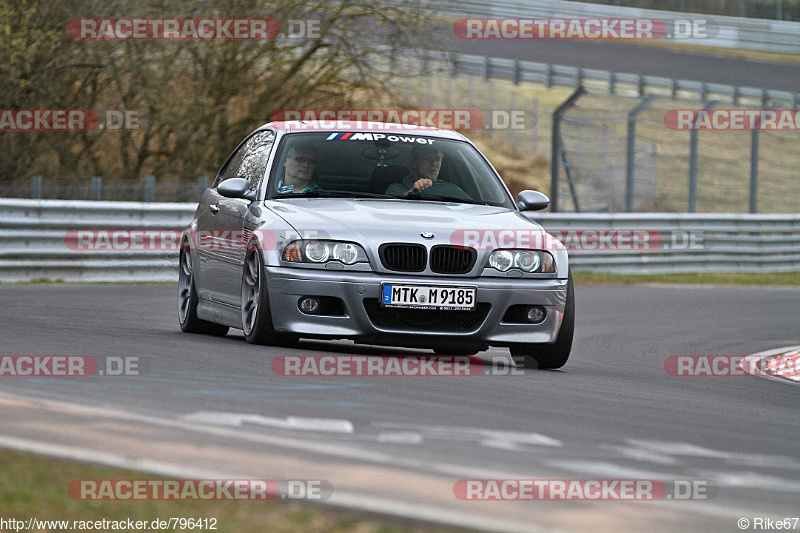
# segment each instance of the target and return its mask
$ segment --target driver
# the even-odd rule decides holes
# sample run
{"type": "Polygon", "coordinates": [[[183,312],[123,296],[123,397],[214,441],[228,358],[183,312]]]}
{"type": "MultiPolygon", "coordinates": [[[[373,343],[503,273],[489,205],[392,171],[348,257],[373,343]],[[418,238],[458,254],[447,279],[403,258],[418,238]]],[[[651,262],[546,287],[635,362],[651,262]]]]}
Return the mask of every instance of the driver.
{"type": "Polygon", "coordinates": [[[279,180],[276,186],[277,192],[282,193],[304,193],[308,191],[319,191],[323,189],[313,180],[318,160],[314,146],[310,144],[306,144],[294,143],[289,149],[288,154],[284,162],[284,177],[279,180]]]}
{"type": "Polygon", "coordinates": [[[411,163],[412,173],[403,178],[401,183],[393,183],[386,189],[385,194],[392,195],[407,195],[414,192],[419,193],[430,187],[435,187],[435,194],[445,196],[451,196],[459,198],[470,199],[469,195],[456,185],[445,181],[439,178],[443,157],[443,152],[434,146],[428,145],[418,145],[414,144],[411,153],[411,163]]]}

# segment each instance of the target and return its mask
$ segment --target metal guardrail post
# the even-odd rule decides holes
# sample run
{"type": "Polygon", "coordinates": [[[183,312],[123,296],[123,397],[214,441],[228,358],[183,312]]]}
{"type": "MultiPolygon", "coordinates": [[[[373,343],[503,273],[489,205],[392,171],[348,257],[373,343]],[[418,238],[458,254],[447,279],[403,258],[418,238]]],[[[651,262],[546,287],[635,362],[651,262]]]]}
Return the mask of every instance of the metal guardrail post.
{"type": "Polygon", "coordinates": [[[209,181],[207,176],[200,176],[197,181],[198,189],[198,201],[202,196],[204,192],[209,186],[209,181]]]}
{"type": "MultiPolygon", "coordinates": [[[[758,212],[758,188],[759,166],[760,132],[760,121],[758,127],[752,130],[751,137],[750,172],[749,203],[749,212],[754,214],[758,212]]],[[[761,94],[761,108],[766,109],[769,102],[768,92],[762,89],[761,94]]]]}
{"type": "Polygon", "coordinates": [[[145,178],[144,202],[154,202],[155,200],[156,187],[155,176],[153,175],[147,175],[145,178]]]}
{"type": "Polygon", "coordinates": [[[642,101],[629,113],[628,118],[627,144],[626,153],[626,191],[625,208],[626,212],[632,212],[634,199],[635,173],[635,152],[636,124],[639,114],[647,108],[657,96],[651,94],[642,101]]]}
{"type": "Polygon", "coordinates": [[[550,207],[554,213],[559,211],[559,194],[558,194],[560,175],[561,137],[560,128],[561,118],[564,111],[570,107],[586,92],[583,86],[579,85],[572,95],[553,112],[552,123],[551,164],[551,183],[550,198],[551,202],[550,207]]]}
{"type": "Polygon", "coordinates": [[[549,89],[552,85],[552,66],[551,64],[547,64],[546,70],[545,87],[549,89]]]}
{"type": "Polygon", "coordinates": [[[759,159],[760,123],[758,127],[753,129],[751,137],[751,150],[750,173],[749,212],[754,214],[758,212],[758,175],[759,159]]]}
{"type": "Polygon", "coordinates": [[[516,137],[515,121],[516,109],[516,101],[517,97],[516,92],[512,92],[511,97],[511,105],[509,129],[510,133],[509,136],[511,145],[515,145],[516,137]]]}
{"type": "Polygon", "coordinates": [[[488,85],[487,90],[487,94],[488,108],[490,113],[494,113],[495,91],[495,87],[491,80],[487,82],[488,85]]]}
{"type": "MultiPolygon", "coordinates": [[[[697,166],[698,144],[698,133],[697,126],[700,116],[700,112],[695,119],[690,135],[690,153],[689,176],[689,186],[688,213],[695,213],[697,200],[697,166]]],[[[709,111],[719,103],[716,99],[707,103],[704,108],[705,111],[709,111]]]]}
{"type": "Polygon", "coordinates": [[[31,176],[31,199],[42,199],[43,188],[42,181],[42,176],[31,176]]]}
{"type": "Polygon", "coordinates": [[[616,73],[612,71],[612,72],[609,73],[608,88],[608,92],[609,96],[614,94],[616,78],[616,73]]]}
{"type": "Polygon", "coordinates": [[[98,201],[102,200],[102,177],[98,176],[92,176],[90,180],[90,200],[94,201],[98,201]]]}
{"type": "Polygon", "coordinates": [[[534,100],[532,108],[533,116],[534,124],[533,122],[532,139],[532,153],[537,153],[538,149],[538,111],[539,105],[538,100],[534,100]]]}

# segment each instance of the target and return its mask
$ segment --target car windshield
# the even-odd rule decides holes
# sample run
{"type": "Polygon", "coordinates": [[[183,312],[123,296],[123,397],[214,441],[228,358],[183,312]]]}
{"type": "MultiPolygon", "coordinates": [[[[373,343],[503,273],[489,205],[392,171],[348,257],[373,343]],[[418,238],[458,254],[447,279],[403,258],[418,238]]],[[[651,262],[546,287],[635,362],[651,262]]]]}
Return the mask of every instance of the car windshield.
{"type": "Polygon", "coordinates": [[[384,133],[327,132],[323,133],[298,133],[286,135],[279,148],[270,178],[268,198],[314,197],[329,198],[334,197],[379,198],[409,201],[439,201],[499,206],[514,208],[511,200],[499,179],[477,150],[468,142],[415,135],[384,133]]]}

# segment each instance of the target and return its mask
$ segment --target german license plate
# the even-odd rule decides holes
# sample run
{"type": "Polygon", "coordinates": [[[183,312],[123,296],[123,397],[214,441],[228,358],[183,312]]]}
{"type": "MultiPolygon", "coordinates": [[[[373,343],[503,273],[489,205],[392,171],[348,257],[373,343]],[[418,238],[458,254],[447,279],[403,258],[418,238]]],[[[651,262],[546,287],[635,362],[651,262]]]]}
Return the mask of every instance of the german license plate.
{"type": "Polygon", "coordinates": [[[384,307],[406,307],[422,309],[455,310],[471,310],[475,308],[476,292],[476,287],[452,287],[409,285],[382,284],[381,303],[384,307]]]}

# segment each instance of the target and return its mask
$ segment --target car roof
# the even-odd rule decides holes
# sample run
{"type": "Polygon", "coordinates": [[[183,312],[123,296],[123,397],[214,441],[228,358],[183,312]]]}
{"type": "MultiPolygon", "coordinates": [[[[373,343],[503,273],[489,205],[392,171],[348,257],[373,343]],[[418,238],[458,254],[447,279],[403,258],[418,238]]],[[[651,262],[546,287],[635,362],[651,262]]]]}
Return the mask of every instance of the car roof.
{"type": "Polygon", "coordinates": [[[458,140],[467,140],[464,136],[455,131],[429,127],[424,127],[408,124],[386,123],[366,123],[359,121],[342,121],[324,120],[322,121],[275,121],[266,124],[257,129],[274,129],[285,134],[319,132],[349,132],[382,133],[388,135],[420,135],[445,139],[458,140]]]}

